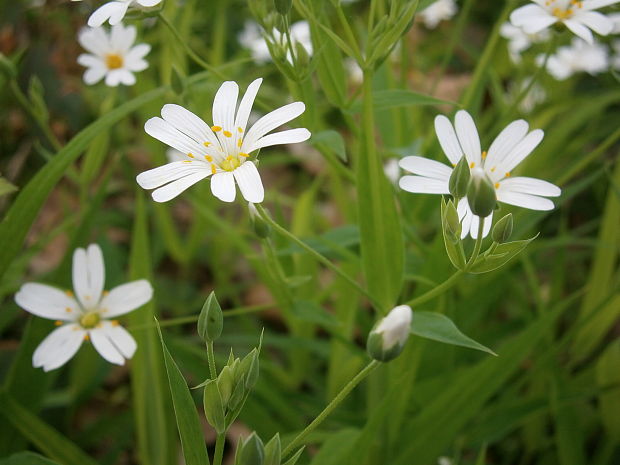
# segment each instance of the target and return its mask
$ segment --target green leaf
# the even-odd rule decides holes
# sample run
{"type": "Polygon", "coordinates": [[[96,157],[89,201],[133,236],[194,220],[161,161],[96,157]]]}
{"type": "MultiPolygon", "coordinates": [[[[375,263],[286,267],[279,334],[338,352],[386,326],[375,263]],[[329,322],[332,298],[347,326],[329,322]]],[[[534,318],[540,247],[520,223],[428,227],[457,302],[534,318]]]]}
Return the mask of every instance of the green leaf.
{"type": "Polygon", "coordinates": [[[0,196],[4,196],[5,195],[13,192],[17,190],[17,187],[12,184],[5,179],[4,177],[0,177],[0,196]]]}
{"type": "Polygon", "coordinates": [[[48,459],[38,454],[28,451],[17,453],[7,458],[0,459],[0,465],[59,465],[58,463],[48,459]]]}
{"type": "Polygon", "coordinates": [[[224,433],[226,429],[226,423],[224,413],[224,408],[222,400],[216,380],[210,380],[204,385],[203,403],[205,415],[210,425],[215,429],[218,434],[224,433]]]}
{"type": "Polygon", "coordinates": [[[456,242],[452,240],[453,235],[450,231],[446,215],[447,204],[442,197],[441,206],[442,232],[446,251],[451,262],[458,270],[464,270],[466,264],[466,260],[460,238],[457,238],[456,242]]]}
{"type": "Polygon", "coordinates": [[[475,274],[485,273],[499,268],[508,262],[526,248],[528,244],[538,237],[538,234],[530,239],[510,242],[498,245],[494,252],[491,254],[479,256],[471,267],[468,272],[475,274]]]}
{"type": "Polygon", "coordinates": [[[324,32],[322,28],[318,27],[314,20],[310,24],[312,40],[315,44],[315,55],[317,76],[327,99],[330,103],[338,107],[343,107],[346,97],[346,76],[344,68],[342,64],[343,60],[339,49],[332,38],[324,32]]]}
{"type": "Polygon", "coordinates": [[[164,342],[159,324],[155,319],[164,356],[165,365],[174,409],[177,426],[181,442],[183,454],[186,465],[209,465],[209,459],[204,439],[204,435],[194,402],[187,384],[164,342]]]}
{"type": "MultiPolygon", "coordinates": [[[[374,107],[376,111],[394,108],[414,106],[439,105],[453,105],[458,106],[458,103],[440,99],[427,95],[403,89],[389,89],[387,90],[380,90],[375,92],[373,100],[374,107]]],[[[357,100],[350,106],[349,111],[357,113],[361,111],[362,105],[361,101],[357,100]]]]}
{"type": "Polygon", "coordinates": [[[421,337],[453,345],[469,348],[486,352],[492,355],[497,355],[490,349],[463,334],[456,326],[452,320],[445,315],[434,312],[414,311],[411,324],[411,333],[421,337]]]}
{"type": "MultiPolygon", "coordinates": [[[[597,384],[605,389],[599,396],[598,406],[603,425],[609,436],[616,442],[620,442],[620,370],[617,369],[620,365],[620,340],[616,340],[607,347],[596,363],[596,376],[597,384]]],[[[620,305],[620,294],[616,300],[616,312],[620,305]]]]}
{"type": "Polygon", "coordinates": [[[223,314],[221,308],[214,291],[212,291],[206,300],[203,306],[198,319],[198,332],[203,340],[211,342],[217,339],[221,334],[223,327],[223,314]]]}
{"type": "Polygon", "coordinates": [[[54,460],[58,461],[64,465],[97,465],[97,463],[76,445],[55,429],[48,425],[12,398],[8,393],[0,392],[0,413],[25,437],[39,449],[54,460]]]}
{"type": "Polygon", "coordinates": [[[283,464],[284,465],[294,465],[296,464],[305,448],[305,446],[302,446],[290,459],[283,464]]]}
{"type": "Polygon", "coordinates": [[[325,130],[313,134],[309,142],[314,145],[334,151],[343,162],[347,162],[347,156],[345,148],[345,143],[340,133],[334,130],[325,130]]]}

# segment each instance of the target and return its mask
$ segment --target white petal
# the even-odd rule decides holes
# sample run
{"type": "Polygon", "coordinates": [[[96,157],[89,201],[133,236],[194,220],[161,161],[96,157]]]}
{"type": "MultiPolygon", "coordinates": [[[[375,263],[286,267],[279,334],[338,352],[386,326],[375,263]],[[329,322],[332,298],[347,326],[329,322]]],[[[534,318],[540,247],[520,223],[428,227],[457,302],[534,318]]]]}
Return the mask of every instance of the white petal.
{"type": "Polygon", "coordinates": [[[104,285],[105,271],[102,253],[98,245],[92,243],[87,250],[80,248],[74,250],[72,275],[74,291],[79,301],[85,309],[90,309],[94,308],[98,305],[104,285]]]}
{"type": "Polygon", "coordinates": [[[531,17],[523,26],[523,31],[527,34],[537,34],[546,29],[550,26],[559,20],[554,16],[548,15],[543,16],[531,17]]]}
{"type": "Polygon", "coordinates": [[[112,1],[103,5],[92,13],[88,20],[88,25],[91,27],[99,27],[107,20],[109,20],[109,24],[112,25],[118,24],[123,18],[129,6],[129,2],[112,1]]]}
{"type": "Polygon", "coordinates": [[[209,167],[203,163],[198,161],[187,163],[188,159],[181,153],[185,160],[173,162],[144,172],[139,174],[136,178],[137,183],[144,189],[154,189],[168,183],[195,173],[202,172],[209,167]]]}
{"type": "Polygon", "coordinates": [[[106,336],[123,356],[124,358],[129,359],[133,356],[137,348],[137,345],[133,337],[122,326],[104,320],[101,325],[101,329],[106,336]]]}
{"type": "Polygon", "coordinates": [[[502,161],[526,135],[529,128],[528,123],[524,120],[516,120],[509,124],[495,139],[489,148],[487,157],[484,162],[485,171],[488,173],[491,168],[495,167],[502,162],[502,161]]]}
{"type": "Polygon", "coordinates": [[[202,145],[205,141],[218,146],[219,142],[212,130],[205,121],[190,111],[179,105],[171,104],[163,105],[161,112],[162,118],[177,130],[192,138],[197,143],[202,145]]]}
{"type": "Polygon", "coordinates": [[[122,77],[123,77],[120,69],[116,69],[114,70],[108,71],[105,78],[105,84],[110,87],[117,87],[122,81],[122,77]]]}
{"type": "Polygon", "coordinates": [[[400,178],[399,183],[400,188],[406,191],[413,193],[445,194],[449,194],[448,184],[448,180],[441,180],[429,178],[421,176],[414,176],[408,175],[400,178]]]}
{"type": "Polygon", "coordinates": [[[498,201],[509,204],[533,210],[540,210],[544,211],[553,209],[554,205],[552,201],[546,198],[536,196],[528,194],[516,192],[513,192],[507,189],[503,189],[500,187],[497,191],[497,197],[498,201]]]}
{"type": "Polygon", "coordinates": [[[463,239],[469,235],[471,227],[471,225],[475,215],[471,211],[466,198],[462,198],[459,202],[457,206],[457,212],[459,213],[459,217],[461,221],[462,228],[461,235],[461,239],[463,239]]]}
{"type": "Polygon", "coordinates": [[[255,142],[271,131],[299,116],[305,111],[305,104],[301,102],[295,102],[279,108],[262,117],[249,129],[243,142],[242,151],[248,153],[247,147],[253,146],[255,142]]]}
{"type": "Polygon", "coordinates": [[[476,126],[470,114],[466,110],[461,110],[456,113],[455,120],[455,129],[460,145],[464,152],[469,162],[479,166],[481,162],[481,145],[476,126]]]}
{"type": "MultiPolygon", "coordinates": [[[[472,214],[472,218],[469,232],[472,239],[477,239],[478,235],[478,229],[480,220],[478,216],[472,214]]],[[[493,211],[488,217],[484,218],[483,232],[482,236],[483,238],[487,236],[491,228],[492,223],[493,211]]]]}
{"type": "Polygon", "coordinates": [[[255,204],[260,203],[264,200],[264,190],[260,175],[254,163],[248,160],[232,172],[243,196],[247,201],[255,204]]]}
{"type": "Polygon", "coordinates": [[[239,105],[234,126],[236,128],[240,127],[245,131],[247,123],[255,98],[262,83],[262,78],[258,78],[251,83],[248,87],[239,105]]]}
{"type": "Polygon", "coordinates": [[[138,44],[130,49],[124,58],[127,63],[135,62],[144,58],[151,50],[151,46],[147,44],[138,44]]]}
{"type": "Polygon", "coordinates": [[[513,192],[523,193],[538,196],[556,197],[561,195],[561,189],[552,183],[539,179],[527,177],[511,177],[501,181],[500,188],[509,190],[513,192]]]}
{"type": "MultiPolygon", "coordinates": [[[[175,149],[186,154],[191,153],[197,156],[204,156],[207,152],[203,144],[198,144],[195,140],[181,132],[170,123],[158,117],[154,117],[149,119],[145,124],[145,132],[155,138],[175,149]]],[[[171,117],[168,113],[166,117],[171,117]]]]}
{"type": "Polygon", "coordinates": [[[90,340],[97,351],[104,359],[111,363],[119,365],[123,365],[125,360],[123,356],[110,340],[107,336],[105,331],[101,328],[96,328],[89,331],[90,340]]]}
{"type": "Polygon", "coordinates": [[[497,172],[503,174],[509,172],[525,159],[540,143],[544,136],[544,131],[538,129],[531,132],[516,145],[513,149],[502,161],[497,168],[497,172]]]}
{"type": "Polygon", "coordinates": [[[100,67],[105,69],[105,64],[99,56],[90,54],[80,54],[77,59],[77,63],[82,66],[90,68],[93,67],[100,67]]]}
{"type": "Polygon", "coordinates": [[[101,301],[102,316],[107,319],[122,315],[137,309],[151,300],[153,293],[152,285],[146,280],[137,280],[113,288],[101,301]]]}
{"type": "Polygon", "coordinates": [[[586,41],[587,43],[592,44],[594,40],[591,32],[585,25],[575,20],[570,19],[563,21],[566,27],[579,37],[586,41]]]}
{"type": "Polygon", "coordinates": [[[113,71],[117,73],[118,73],[118,77],[119,83],[129,86],[135,84],[136,80],[136,79],[133,73],[126,69],[121,69],[113,71]]]}
{"type": "Polygon", "coordinates": [[[583,9],[592,10],[602,8],[606,6],[609,6],[620,2],[620,0],[589,0],[583,2],[583,9]]]}
{"type": "Polygon", "coordinates": [[[545,9],[541,7],[536,5],[529,4],[515,9],[510,15],[510,21],[513,25],[517,27],[521,27],[525,26],[532,20],[543,17],[547,17],[552,16],[545,9]]]}
{"type": "Polygon", "coordinates": [[[89,69],[84,72],[83,78],[84,82],[88,85],[93,85],[100,81],[107,73],[107,69],[103,66],[89,68],[89,69]]]}
{"type": "Polygon", "coordinates": [[[70,321],[74,321],[80,312],[80,307],[76,300],[70,297],[64,292],[53,287],[37,283],[28,283],[23,285],[15,296],[15,300],[18,305],[28,312],[43,318],[55,320],[70,321]]]}
{"type": "Polygon", "coordinates": [[[117,24],[111,28],[110,35],[110,42],[111,50],[123,56],[125,56],[135,41],[137,34],[136,26],[125,26],[122,24],[117,24]]]}
{"type": "Polygon", "coordinates": [[[614,26],[612,21],[607,17],[601,13],[590,11],[584,11],[586,12],[581,12],[577,15],[575,15],[575,19],[583,24],[595,32],[601,35],[607,35],[612,32],[614,26]]]}
{"type": "Polygon", "coordinates": [[[139,5],[146,7],[152,7],[159,4],[163,0],[136,0],[139,5]]]}
{"type": "Polygon", "coordinates": [[[77,39],[82,47],[95,55],[103,58],[110,48],[108,35],[105,29],[101,27],[92,28],[84,27],[79,31],[77,39]]]}
{"type": "Polygon", "coordinates": [[[233,202],[236,196],[236,191],[234,177],[232,172],[220,172],[212,176],[211,181],[211,188],[213,195],[225,202],[233,202]]]}
{"type": "Polygon", "coordinates": [[[237,83],[233,81],[226,81],[221,85],[216,94],[214,99],[212,111],[213,117],[213,125],[222,127],[225,130],[233,131],[235,129],[234,125],[235,121],[235,114],[239,90],[237,83]]]}
{"type": "Polygon", "coordinates": [[[152,192],[152,198],[157,202],[166,202],[176,197],[193,185],[211,175],[211,171],[204,164],[204,168],[198,172],[176,180],[164,186],[159,188],[152,192]]]}
{"type": "Polygon", "coordinates": [[[457,164],[463,155],[463,152],[461,148],[452,124],[448,118],[443,115],[438,115],[434,121],[435,131],[440,144],[446,156],[453,165],[457,164]]]}
{"type": "Polygon", "coordinates": [[[448,182],[453,170],[444,164],[433,160],[417,156],[409,156],[400,160],[399,163],[400,167],[414,174],[443,181],[448,182]]]}
{"type": "Polygon", "coordinates": [[[42,367],[45,372],[58,368],[63,365],[74,356],[80,347],[86,333],[78,325],[72,324],[68,324],[60,327],[51,332],[41,343],[34,352],[32,360],[34,367],[42,367]]]}
{"type": "Polygon", "coordinates": [[[247,146],[248,154],[258,149],[270,146],[284,144],[289,144],[302,142],[309,139],[311,136],[311,132],[304,128],[297,128],[295,129],[287,130],[267,135],[259,139],[251,146],[247,146]]]}

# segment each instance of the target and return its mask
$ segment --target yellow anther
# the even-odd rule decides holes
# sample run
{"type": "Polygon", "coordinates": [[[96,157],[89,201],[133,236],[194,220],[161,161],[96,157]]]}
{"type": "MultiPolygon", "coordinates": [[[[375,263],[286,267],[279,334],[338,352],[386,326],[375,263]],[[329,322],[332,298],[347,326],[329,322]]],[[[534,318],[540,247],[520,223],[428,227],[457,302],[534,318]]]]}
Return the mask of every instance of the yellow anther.
{"type": "Polygon", "coordinates": [[[123,57],[117,54],[106,54],[105,58],[105,62],[108,69],[112,70],[121,68],[123,65],[123,57]]]}
{"type": "Polygon", "coordinates": [[[68,297],[73,297],[74,295],[72,291],[70,290],[66,290],[65,293],[68,297]]]}
{"type": "Polygon", "coordinates": [[[112,320],[111,322],[112,326],[119,326],[119,321],[117,320],[112,320]]]}
{"type": "Polygon", "coordinates": [[[486,159],[487,155],[487,152],[485,151],[483,151],[481,155],[481,157],[483,160],[486,159]]]}
{"type": "Polygon", "coordinates": [[[213,158],[209,155],[205,155],[204,157],[208,162],[212,162],[213,160],[213,158]]]}
{"type": "Polygon", "coordinates": [[[473,169],[475,166],[475,162],[471,162],[470,165],[470,169],[473,169]]]}
{"type": "Polygon", "coordinates": [[[105,290],[102,292],[103,296],[106,296],[110,294],[110,292],[111,291],[105,290]]]}
{"type": "Polygon", "coordinates": [[[194,155],[192,153],[188,153],[187,156],[191,158],[194,158],[194,155]]]}
{"type": "Polygon", "coordinates": [[[497,167],[492,167],[490,171],[493,172],[495,172],[496,168],[497,167]]]}
{"type": "Polygon", "coordinates": [[[72,311],[73,310],[69,307],[66,307],[65,310],[67,313],[71,313],[72,311]]]}
{"type": "Polygon", "coordinates": [[[232,155],[228,155],[226,158],[227,161],[231,161],[233,159],[232,155]]]}
{"type": "Polygon", "coordinates": [[[244,132],[243,128],[239,127],[237,129],[239,133],[243,133],[244,132]]]}
{"type": "Polygon", "coordinates": [[[212,174],[216,174],[216,167],[213,163],[211,166],[211,170],[212,174]]]}
{"type": "Polygon", "coordinates": [[[511,175],[511,173],[510,172],[506,172],[505,175],[505,177],[510,177],[511,175]]]}
{"type": "Polygon", "coordinates": [[[183,160],[183,163],[190,163],[193,161],[191,160],[183,160]]]}
{"type": "Polygon", "coordinates": [[[54,322],[55,326],[61,326],[63,323],[63,321],[58,320],[54,322]]]}
{"type": "Polygon", "coordinates": [[[84,340],[87,341],[91,340],[90,339],[90,337],[88,333],[87,332],[84,336],[84,340]]]}
{"type": "Polygon", "coordinates": [[[211,129],[215,132],[221,131],[222,129],[222,127],[220,126],[212,126],[211,129]]]}
{"type": "Polygon", "coordinates": [[[232,133],[230,131],[224,130],[226,131],[223,131],[224,136],[229,138],[232,137],[232,133]]]}
{"type": "Polygon", "coordinates": [[[495,185],[494,185],[497,190],[500,186],[500,183],[495,183],[495,185]]]}
{"type": "Polygon", "coordinates": [[[207,141],[202,144],[206,147],[208,147],[212,145],[212,143],[211,142],[207,141]]]}
{"type": "Polygon", "coordinates": [[[237,142],[238,147],[239,147],[240,149],[243,144],[243,139],[241,138],[239,138],[237,142]]]}
{"type": "Polygon", "coordinates": [[[249,157],[249,154],[241,152],[238,154],[243,157],[249,157]]]}

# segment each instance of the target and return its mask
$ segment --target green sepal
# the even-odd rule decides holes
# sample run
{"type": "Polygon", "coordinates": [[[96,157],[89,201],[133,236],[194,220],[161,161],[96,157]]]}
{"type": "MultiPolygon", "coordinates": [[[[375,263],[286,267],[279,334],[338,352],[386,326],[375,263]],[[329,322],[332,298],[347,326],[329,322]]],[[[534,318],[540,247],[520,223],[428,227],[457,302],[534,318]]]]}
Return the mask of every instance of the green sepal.
{"type": "Polygon", "coordinates": [[[264,465],[280,465],[281,459],[281,443],[279,433],[276,433],[272,439],[265,445],[264,450],[264,465]]]}
{"type": "Polygon", "coordinates": [[[505,264],[525,249],[529,243],[538,237],[538,234],[530,239],[510,242],[498,245],[491,254],[485,254],[479,257],[467,272],[478,274],[489,272],[499,268],[505,264]]]}
{"type": "Polygon", "coordinates": [[[462,270],[465,268],[466,260],[459,235],[455,236],[448,224],[448,220],[446,212],[448,206],[442,197],[441,206],[442,232],[443,234],[445,248],[448,256],[451,262],[457,269],[462,270]]]}
{"type": "Polygon", "coordinates": [[[510,237],[512,233],[513,227],[513,217],[511,212],[500,219],[494,226],[491,234],[493,241],[499,244],[506,243],[510,237]]]}
{"type": "Polygon", "coordinates": [[[302,446],[288,461],[283,464],[284,465],[294,465],[296,464],[305,448],[305,446],[302,446]]]}
{"type": "Polygon", "coordinates": [[[198,321],[198,333],[203,340],[207,342],[212,342],[220,336],[223,328],[223,314],[221,308],[214,291],[213,290],[206,300],[202,308],[198,321]]]}
{"type": "Polygon", "coordinates": [[[226,425],[224,413],[224,407],[216,380],[209,380],[205,385],[204,389],[203,402],[204,410],[207,420],[211,426],[213,426],[217,433],[222,435],[226,430],[226,425]]]}
{"type": "Polygon", "coordinates": [[[238,465],[264,465],[264,447],[263,443],[256,433],[254,432],[241,444],[241,451],[239,455],[239,460],[238,465]]]}

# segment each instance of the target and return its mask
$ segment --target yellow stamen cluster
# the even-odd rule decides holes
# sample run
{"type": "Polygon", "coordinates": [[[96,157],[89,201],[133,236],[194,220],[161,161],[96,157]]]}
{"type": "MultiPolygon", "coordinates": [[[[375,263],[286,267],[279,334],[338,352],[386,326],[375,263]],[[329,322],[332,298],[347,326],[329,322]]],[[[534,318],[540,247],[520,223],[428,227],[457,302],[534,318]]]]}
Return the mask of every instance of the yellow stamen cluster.
{"type": "Polygon", "coordinates": [[[122,67],[123,65],[123,57],[117,54],[106,54],[105,59],[105,63],[107,68],[111,70],[118,69],[122,67]]]}
{"type": "Polygon", "coordinates": [[[99,313],[97,311],[93,312],[86,313],[80,317],[79,322],[82,327],[86,329],[91,329],[98,326],[101,320],[99,313]]]}

